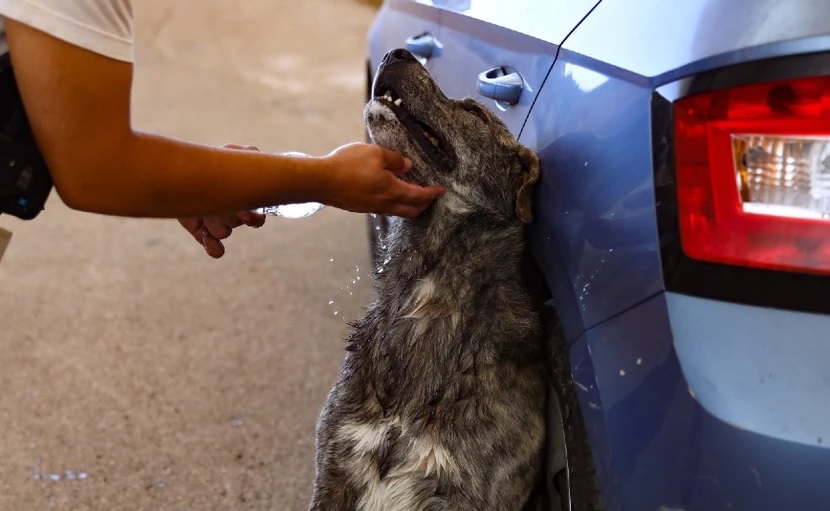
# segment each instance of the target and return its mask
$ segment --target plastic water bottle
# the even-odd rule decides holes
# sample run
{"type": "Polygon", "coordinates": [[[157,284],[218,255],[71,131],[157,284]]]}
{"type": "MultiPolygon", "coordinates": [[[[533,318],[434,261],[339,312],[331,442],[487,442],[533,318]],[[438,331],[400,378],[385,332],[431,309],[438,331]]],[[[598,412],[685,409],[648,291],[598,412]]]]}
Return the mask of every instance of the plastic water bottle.
{"type": "Polygon", "coordinates": [[[285,218],[294,219],[306,217],[315,213],[324,207],[323,204],[315,202],[306,202],[308,203],[291,204],[263,207],[255,209],[254,212],[262,214],[277,216],[285,218]]]}
{"type": "MultiPolygon", "coordinates": [[[[292,219],[303,218],[312,215],[324,207],[324,204],[313,202],[306,202],[308,203],[289,204],[263,207],[252,210],[256,213],[282,217],[292,219]]],[[[288,152],[283,154],[287,156],[304,157],[308,157],[308,155],[300,152],[288,152]]]]}

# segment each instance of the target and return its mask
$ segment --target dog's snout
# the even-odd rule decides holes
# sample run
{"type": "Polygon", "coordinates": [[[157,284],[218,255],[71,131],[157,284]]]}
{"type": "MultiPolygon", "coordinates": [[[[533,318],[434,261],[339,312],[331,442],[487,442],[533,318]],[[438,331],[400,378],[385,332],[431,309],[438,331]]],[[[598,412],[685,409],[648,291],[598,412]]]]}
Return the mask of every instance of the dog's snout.
{"type": "Polygon", "coordinates": [[[392,63],[396,61],[405,60],[418,61],[412,53],[405,49],[400,48],[388,52],[383,59],[383,64],[387,65],[392,63]]]}

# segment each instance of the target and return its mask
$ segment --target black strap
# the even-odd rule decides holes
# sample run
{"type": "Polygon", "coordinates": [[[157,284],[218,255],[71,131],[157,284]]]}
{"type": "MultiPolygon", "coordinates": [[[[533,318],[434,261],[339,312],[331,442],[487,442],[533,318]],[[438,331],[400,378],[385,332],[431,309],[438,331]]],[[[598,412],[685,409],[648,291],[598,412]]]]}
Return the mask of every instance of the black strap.
{"type": "Polygon", "coordinates": [[[16,83],[9,54],[0,55],[0,130],[0,213],[7,213],[26,220],[34,218],[42,211],[53,186],[45,161],[34,139],[16,83]]]}

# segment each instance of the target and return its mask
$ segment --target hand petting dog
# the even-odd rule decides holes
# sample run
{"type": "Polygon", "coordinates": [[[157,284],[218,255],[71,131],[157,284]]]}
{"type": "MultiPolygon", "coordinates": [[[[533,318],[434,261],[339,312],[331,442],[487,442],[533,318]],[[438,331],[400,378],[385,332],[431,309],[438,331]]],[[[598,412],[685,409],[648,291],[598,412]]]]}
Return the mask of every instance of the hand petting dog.
{"type": "MultiPolygon", "coordinates": [[[[416,217],[438,197],[445,193],[444,187],[438,186],[423,187],[403,181],[398,177],[410,171],[413,163],[399,153],[372,144],[354,143],[340,147],[325,157],[330,163],[326,182],[320,184],[321,202],[331,206],[353,212],[385,214],[409,218],[416,217]]],[[[265,221],[265,215],[247,211],[241,211],[223,215],[203,217],[180,218],[179,222],[205,250],[208,255],[214,258],[221,258],[225,253],[224,239],[229,237],[234,229],[243,225],[256,228],[261,227],[265,221]]],[[[224,148],[254,151],[258,151],[257,147],[249,145],[225,144],[224,148]]]]}

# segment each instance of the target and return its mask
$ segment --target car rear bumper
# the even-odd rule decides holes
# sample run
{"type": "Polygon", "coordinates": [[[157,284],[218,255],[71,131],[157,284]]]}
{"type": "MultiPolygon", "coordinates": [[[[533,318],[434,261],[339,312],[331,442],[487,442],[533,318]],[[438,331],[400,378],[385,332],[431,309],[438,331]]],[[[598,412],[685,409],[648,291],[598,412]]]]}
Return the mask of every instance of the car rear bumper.
{"type": "Polygon", "coordinates": [[[732,510],[825,509],[830,495],[826,474],[830,473],[830,379],[830,316],[747,306],[668,293],[663,293],[587,331],[571,348],[572,370],[602,485],[610,509],[643,510],[732,510]]]}

